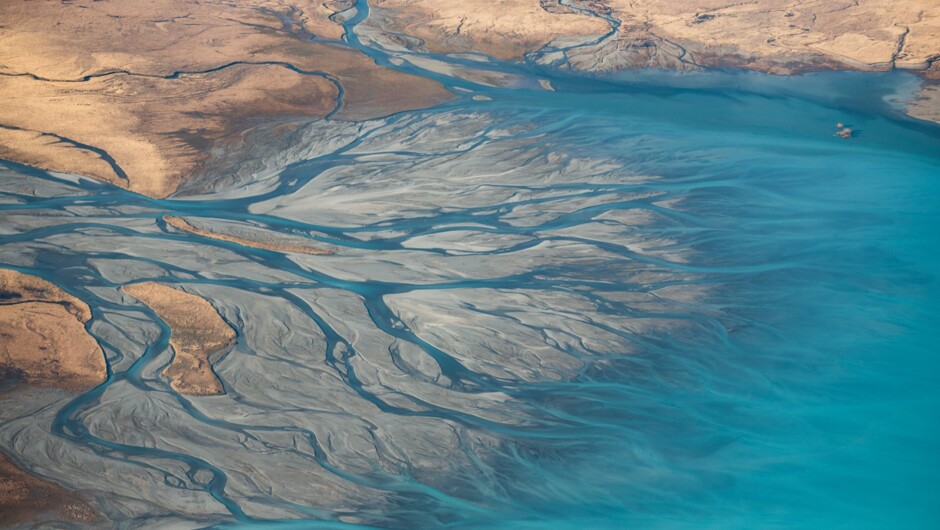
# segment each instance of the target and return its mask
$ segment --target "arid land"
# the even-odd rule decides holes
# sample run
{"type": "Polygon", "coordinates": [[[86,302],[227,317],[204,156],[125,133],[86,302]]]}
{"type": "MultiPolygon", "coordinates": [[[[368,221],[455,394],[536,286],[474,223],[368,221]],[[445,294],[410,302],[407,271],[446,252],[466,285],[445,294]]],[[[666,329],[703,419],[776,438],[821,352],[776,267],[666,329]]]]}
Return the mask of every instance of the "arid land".
{"type": "Polygon", "coordinates": [[[909,70],[919,72],[928,83],[911,109],[911,115],[936,122],[940,100],[935,84],[940,82],[940,3],[917,0],[795,0],[763,0],[744,2],[729,0],[573,0],[564,2],[548,0],[439,2],[432,0],[376,0],[374,10],[380,15],[381,29],[390,34],[415,37],[395,40],[408,47],[439,53],[482,52],[501,59],[518,60],[525,58],[578,71],[601,73],[648,67],[685,70],[719,67],[740,68],[785,75],[817,70],[909,70]]]}
{"type": "Polygon", "coordinates": [[[594,63],[579,62],[574,67],[593,70],[648,66],[733,66],[786,74],[814,66],[868,69],[900,68],[926,71],[940,54],[940,7],[920,0],[799,1],[767,0],[740,2],[725,0],[606,0],[559,2],[531,0],[523,2],[471,0],[456,3],[427,0],[376,0],[376,7],[397,13],[398,31],[420,37],[429,50],[446,53],[480,51],[506,59],[519,59],[558,38],[600,35],[616,29],[612,35],[620,60],[594,63]],[[682,49],[676,55],[669,45],[682,49]]]}
{"type": "MultiPolygon", "coordinates": [[[[96,341],[83,327],[91,318],[91,311],[85,303],[51,283],[40,278],[8,269],[0,269],[0,377],[6,385],[25,384],[59,388],[71,392],[85,390],[104,382],[107,376],[107,367],[103,352],[96,341]]],[[[98,519],[97,513],[79,498],[67,490],[20,469],[0,452],[0,526],[35,519],[43,514],[87,523],[98,519]]]]}

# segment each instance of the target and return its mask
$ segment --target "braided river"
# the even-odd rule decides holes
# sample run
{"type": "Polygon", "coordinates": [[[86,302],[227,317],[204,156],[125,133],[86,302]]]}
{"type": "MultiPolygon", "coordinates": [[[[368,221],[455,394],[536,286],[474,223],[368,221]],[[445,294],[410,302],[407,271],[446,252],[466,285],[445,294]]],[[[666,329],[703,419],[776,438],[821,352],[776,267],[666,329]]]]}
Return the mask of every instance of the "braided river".
{"type": "Polygon", "coordinates": [[[289,149],[271,150],[264,164],[160,201],[91,180],[0,163],[0,265],[41,276],[90,304],[94,316],[86,327],[107,352],[108,382],[81,395],[27,390],[22,403],[0,414],[0,444],[32,472],[95,498],[105,514],[131,528],[935,528],[940,521],[935,482],[940,466],[940,333],[940,127],[908,118],[895,107],[916,81],[905,74],[830,73],[785,77],[736,72],[681,74],[631,72],[599,79],[538,65],[384,51],[355,28],[369,14],[364,2],[348,23],[348,42],[385,65],[441,80],[459,97],[438,107],[358,123],[326,119],[297,131],[289,149]],[[202,296],[239,332],[236,346],[213,364],[227,394],[192,398],[175,393],[161,373],[172,357],[168,329],[151,310],[118,291],[127,282],[160,281],[202,296]],[[336,251],[331,255],[298,255],[251,248],[172,229],[161,217],[174,214],[214,231],[305,239],[336,251]],[[509,80],[496,88],[467,73],[473,69],[509,80]],[[837,121],[857,131],[850,140],[834,137],[837,121]]]}

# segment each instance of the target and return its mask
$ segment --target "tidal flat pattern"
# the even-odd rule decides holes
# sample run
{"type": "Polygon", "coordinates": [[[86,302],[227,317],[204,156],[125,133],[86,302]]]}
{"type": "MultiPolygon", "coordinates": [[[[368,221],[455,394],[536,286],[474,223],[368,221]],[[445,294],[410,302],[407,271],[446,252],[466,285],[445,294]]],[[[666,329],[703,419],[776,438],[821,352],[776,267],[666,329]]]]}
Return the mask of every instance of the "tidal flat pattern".
{"type": "Polygon", "coordinates": [[[95,181],[6,163],[0,167],[0,264],[41,277],[88,304],[92,318],[85,324],[108,358],[108,381],[79,395],[16,387],[0,395],[0,446],[17,465],[79,495],[116,526],[131,528],[624,528],[929,528],[939,515],[935,503],[937,388],[938,253],[940,129],[907,117],[884,101],[908,85],[904,75],[822,74],[791,79],[729,73],[594,80],[494,64],[479,67],[521,80],[510,88],[494,88],[418,66],[400,66],[409,73],[443,81],[462,96],[443,106],[357,122],[328,119],[302,127],[254,166],[199,182],[175,198],[153,199],[95,181]],[[173,359],[170,327],[151,308],[121,291],[123,286],[153,281],[206,299],[236,334],[235,343],[211,364],[224,393],[197,397],[182,395],[163,374],[173,359]],[[238,244],[238,238],[330,248],[322,255],[238,244]],[[166,217],[186,219],[227,241],[173,228],[166,217]],[[859,132],[848,141],[832,136],[837,121],[859,132]]]}

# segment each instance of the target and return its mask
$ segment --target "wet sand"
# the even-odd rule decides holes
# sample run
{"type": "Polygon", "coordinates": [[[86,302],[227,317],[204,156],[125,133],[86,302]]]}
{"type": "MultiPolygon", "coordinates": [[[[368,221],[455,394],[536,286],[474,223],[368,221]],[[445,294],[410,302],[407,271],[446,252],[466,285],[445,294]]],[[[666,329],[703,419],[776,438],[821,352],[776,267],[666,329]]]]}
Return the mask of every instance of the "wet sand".
{"type": "Polygon", "coordinates": [[[221,317],[211,304],[199,296],[153,282],[146,282],[122,286],[122,291],[137,299],[151,308],[171,329],[170,343],[174,351],[173,361],[163,372],[171,381],[172,388],[182,394],[198,396],[216,395],[225,393],[221,382],[212,370],[211,363],[212,355],[225,349],[233,344],[236,336],[235,332],[221,317]]]}

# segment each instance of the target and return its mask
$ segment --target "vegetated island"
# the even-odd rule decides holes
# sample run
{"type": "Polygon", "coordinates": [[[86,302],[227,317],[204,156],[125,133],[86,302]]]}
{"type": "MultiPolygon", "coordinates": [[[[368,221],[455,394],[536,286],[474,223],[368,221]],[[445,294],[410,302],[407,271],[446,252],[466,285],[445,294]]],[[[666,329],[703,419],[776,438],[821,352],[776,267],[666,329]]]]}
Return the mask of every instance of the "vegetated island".
{"type": "Polygon", "coordinates": [[[101,384],[107,377],[107,365],[102,348],[83,326],[91,319],[91,311],[86,304],[48,281],[34,276],[7,269],[0,269],[0,370],[5,376],[30,384],[73,391],[84,390],[101,384]]]}
{"type": "MultiPolygon", "coordinates": [[[[102,349],[83,325],[91,319],[91,310],[85,303],[46,280],[9,269],[0,269],[0,378],[8,382],[58,388],[72,392],[88,389],[104,382],[107,377],[107,365],[102,349]]],[[[12,460],[0,451],[0,525],[4,526],[35,519],[45,513],[53,513],[70,520],[89,523],[98,519],[98,514],[77,495],[18,468],[12,460]]]]}
{"type": "Polygon", "coordinates": [[[232,346],[237,334],[222,318],[213,306],[201,297],[154,281],[124,285],[120,290],[148,306],[169,326],[171,333],[169,342],[174,351],[173,360],[163,373],[169,379],[172,388],[183,395],[204,396],[225,394],[223,385],[212,369],[211,356],[232,346]]]}
{"type": "Polygon", "coordinates": [[[168,225],[180,230],[213,239],[234,243],[245,247],[291,253],[299,253],[311,255],[332,255],[333,251],[305,244],[273,241],[265,242],[238,236],[220,233],[196,227],[182,217],[166,215],[162,218],[168,225]]]}

